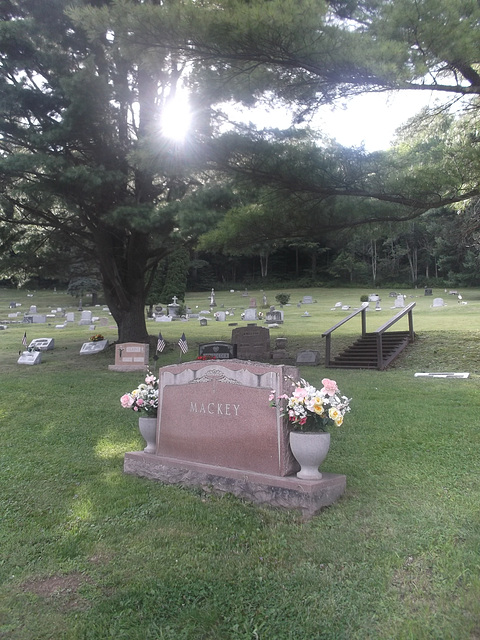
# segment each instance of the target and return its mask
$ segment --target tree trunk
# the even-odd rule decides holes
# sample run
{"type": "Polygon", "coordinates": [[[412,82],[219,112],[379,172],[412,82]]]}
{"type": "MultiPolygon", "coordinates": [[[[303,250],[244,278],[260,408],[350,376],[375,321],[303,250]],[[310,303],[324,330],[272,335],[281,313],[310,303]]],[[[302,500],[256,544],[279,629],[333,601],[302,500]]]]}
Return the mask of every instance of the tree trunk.
{"type": "Polygon", "coordinates": [[[149,339],[148,332],[146,326],[144,299],[140,296],[131,299],[131,303],[127,310],[124,309],[116,315],[116,310],[109,305],[110,310],[118,325],[118,340],[120,343],[129,342],[148,343],[149,339]]]}
{"type": "Polygon", "coordinates": [[[418,252],[417,247],[410,248],[408,242],[406,243],[407,249],[407,256],[410,268],[411,276],[412,283],[415,284],[418,279],[418,252]]]}
{"type": "Polygon", "coordinates": [[[311,277],[314,279],[316,277],[317,267],[317,248],[313,248],[311,252],[311,277]]]}
{"type": "Polygon", "coordinates": [[[149,341],[145,315],[146,293],[145,283],[148,266],[148,234],[131,233],[122,238],[118,230],[111,234],[107,229],[97,230],[95,239],[97,248],[105,298],[107,304],[118,327],[118,342],[134,342],[145,343],[149,341]]]}
{"type": "Polygon", "coordinates": [[[261,277],[263,278],[267,277],[268,273],[268,263],[269,253],[265,251],[265,254],[259,256],[260,260],[261,273],[261,277]]]}
{"type": "Polygon", "coordinates": [[[378,264],[377,247],[377,243],[375,239],[372,239],[370,245],[371,243],[371,264],[372,274],[373,286],[376,287],[377,271],[378,264]]]}

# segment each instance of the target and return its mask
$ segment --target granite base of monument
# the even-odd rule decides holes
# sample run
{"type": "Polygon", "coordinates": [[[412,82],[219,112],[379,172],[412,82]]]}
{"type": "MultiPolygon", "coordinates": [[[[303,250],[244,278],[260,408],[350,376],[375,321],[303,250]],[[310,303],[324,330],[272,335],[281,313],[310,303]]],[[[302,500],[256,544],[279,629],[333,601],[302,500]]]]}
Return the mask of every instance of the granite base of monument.
{"type": "Polygon", "coordinates": [[[323,473],[321,480],[315,481],[300,480],[295,475],[282,477],[220,467],[164,457],[139,451],[126,453],[124,459],[124,473],[160,481],[167,484],[177,484],[189,487],[200,487],[207,492],[229,493],[257,504],[267,504],[274,507],[301,511],[305,519],[310,518],[335,502],[344,494],[346,486],[346,475],[323,473]]]}

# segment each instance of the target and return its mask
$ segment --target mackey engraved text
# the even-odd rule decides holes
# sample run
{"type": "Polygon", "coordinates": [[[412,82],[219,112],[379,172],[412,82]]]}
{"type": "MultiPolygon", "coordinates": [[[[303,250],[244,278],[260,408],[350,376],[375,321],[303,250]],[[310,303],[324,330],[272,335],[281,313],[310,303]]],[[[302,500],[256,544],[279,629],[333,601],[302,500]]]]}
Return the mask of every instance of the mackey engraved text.
{"type": "Polygon", "coordinates": [[[232,403],[222,403],[212,402],[204,403],[190,402],[190,413],[206,414],[224,416],[229,416],[238,417],[239,413],[240,405],[232,403]]]}

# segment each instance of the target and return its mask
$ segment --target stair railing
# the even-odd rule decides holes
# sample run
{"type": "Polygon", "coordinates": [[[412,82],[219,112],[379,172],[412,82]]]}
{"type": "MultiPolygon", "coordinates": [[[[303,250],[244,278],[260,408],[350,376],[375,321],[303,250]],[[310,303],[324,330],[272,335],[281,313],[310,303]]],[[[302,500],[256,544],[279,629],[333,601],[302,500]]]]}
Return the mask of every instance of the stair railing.
{"type": "Polygon", "coordinates": [[[373,332],[376,336],[377,354],[377,369],[382,370],[385,366],[383,359],[383,334],[398,321],[408,313],[409,335],[409,341],[413,342],[415,338],[413,327],[413,309],[416,305],[416,302],[411,302],[403,309],[383,325],[373,332]]]}
{"type": "Polygon", "coordinates": [[[361,313],[361,323],[362,337],[364,337],[366,333],[366,311],[369,305],[369,302],[364,302],[361,307],[357,309],[321,335],[326,338],[325,357],[325,365],[328,366],[331,364],[331,334],[338,328],[347,322],[351,319],[361,313]]]}
{"type": "MultiPolygon", "coordinates": [[[[416,302],[412,302],[379,328],[373,332],[376,336],[377,354],[377,366],[380,371],[384,368],[383,357],[383,334],[401,318],[408,314],[409,332],[409,341],[413,342],[415,337],[413,327],[413,309],[416,305],[416,302]]],[[[331,337],[333,332],[338,328],[359,314],[361,314],[361,325],[362,337],[366,336],[366,311],[369,305],[367,301],[363,305],[321,335],[326,338],[325,357],[325,366],[330,366],[331,362],[331,337]]]]}

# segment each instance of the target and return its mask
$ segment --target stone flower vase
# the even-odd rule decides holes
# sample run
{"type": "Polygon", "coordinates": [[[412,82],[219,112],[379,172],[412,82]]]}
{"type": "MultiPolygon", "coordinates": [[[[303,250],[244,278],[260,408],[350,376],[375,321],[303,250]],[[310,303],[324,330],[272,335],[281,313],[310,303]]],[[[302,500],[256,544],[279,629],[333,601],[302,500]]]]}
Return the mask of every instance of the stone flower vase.
{"type": "Polygon", "coordinates": [[[330,446],[330,433],[320,432],[306,432],[292,431],[290,434],[290,447],[294,456],[301,468],[297,475],[298,479],[309,480],[320,480],[322,477],[319,467],[326,457],[330,446]]]}
{"type": "Polygon", "coordinates": [[[156,435],[157,417],[139,417],[139,429],[142,436],[146,442],[147,446],[144,448],[144,452],[153,454],[156,453],[156,435]]]}

